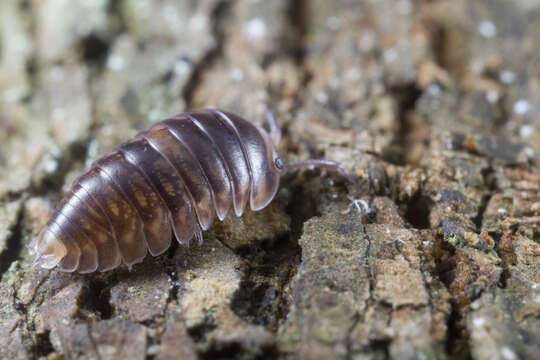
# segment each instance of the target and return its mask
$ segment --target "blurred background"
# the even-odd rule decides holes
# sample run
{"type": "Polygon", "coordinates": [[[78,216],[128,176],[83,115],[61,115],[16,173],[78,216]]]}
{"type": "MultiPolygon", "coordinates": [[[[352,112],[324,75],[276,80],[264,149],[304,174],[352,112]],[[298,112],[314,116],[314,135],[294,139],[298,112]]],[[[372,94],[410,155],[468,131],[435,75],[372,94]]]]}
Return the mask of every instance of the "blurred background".
{"type": "MultiPolygon", "coordinates": [[[[53,174],[67,151],[90,161],[153,122],[185,110],[220,107],[259,123],[266,108],[277,109],[282,124],[293,134],[292,149],[304,146],[301,140],[311,135],[322,137],[311,143],[349,141],[352,135],[365,139],[362,149],[370,149],[397,163],[418,162],[429,139],[431,125],[467,134],[486,131],[505,140],[533,144],[524,153],[533,160],[540,144],[538,125],[539,80],[538,49],[533,35],[537,33],[539,5],[535,0],[507,1],[421,1],[405,0],[373,1],[238,1],[216,0],[193,1],[27,0],[5,0],[0,6],[0,136],[2,140],[0,194],[26,188],[34,164],[53,174]]],[[[506,156],[520,149],[505,147],[506,156]]]]}
{"type": "MultiPolygon", "coordinates": [[[[34,296],[5,284],[23,306],[32,307],[39,287],[47,300],[68,282],[46,291],[40,285],[47,276],[10,268],[17,260],[28,262],[23,243],[38,229],[55,203],[77,175],[99,157],[153,123],[180,112],[215,107],[236,113],[254,123],[262,123],[266,109],[274,109],[286,132],[281,151],[290,159],[323,157],[342,162],[348,170],[367,182],[381,199],[379,213],[394,214],[372,220],[379,224],[427,232],[440,241],[435,248],[424,248],[419,232],[404,238],[414,239],[418,254],[433,254],[418,265],[410,258],[405,270],[345,276],[351,267],[323,267],[329,278],[313,287],[337,292],[335,297],[295,298],[314,277],[297,284],[289,281],[305,265],[306,243],[300,240],[303,222],[313,215],[331,213],[333,201],[348,207],[344,188],[311,176],[288,179],[276,212],[292,219],[293,254],[285,272],[268,275],[280,285],[264,286],[253,303],[248,295],[219,294],[211,307],[226,308],[230,302],[240,301],[234,311],[205,324],[207,314],[187,325],[196,356],[253,357],[286,355],[314,358],[349,357],[360,353],[372,358],[440,358],[514,359],[539,357],[539,258],[538,217],[540,212],[538,158],[540,150],[540,2],[536,0],[136,0],[0,0],[0,271],[18,280],[27,278],[34,296]],[[491,324],[492,333],[482,332],[486,319],[524,298],[525,302],[509,318],[491,324]],[[378,287],[378,280],[392,281],[401,278],[423,282],[420,291],[408,282],[393,288],[378,287]],[[502,279],[517,279],[505,294],[480,295],[500,287],[502,279]],[[399,293],[398,289],[412,289],[421,299],[399,293]],[[476,299],[485,301],[475,313],[469,306],[476,299]],[[365,289],[350,279],[368,279],[365,289]],[[289,204],[307,198],[303,208],[289,204]],[[313,317],[307,309],[320,309],[313,317]],[[369,294],[374,285],[381,293],[369,294]]],[[[78,353],[65,335],[75,330],[41,320],[41,330],[31,317],[18,318],[17,307],[5,299],[9,315],[0,336],[2,347],[16,349],[7,357],[35,357],[78,353]]],[[[136,318],[130,305],[114,303],[108,310],[110,319],[128,313],[151,341],[133,329],[133,340],[151,359],[168,340],[158,330],[163,323],[152,323],[149,317],[136,318]]],[[[80,287],[104,303],[115,301],[100,295],[121,280],[105,276],[80,287]]],[[[269,280],[249,266],[240,274],[245,288],[259,288],[253,274],[269,280]]],[[[378,253],[380,264],[400,256],[378,253]]],[[[106,317],[102,314],[77,321],[90,323],[106,317]]],[[[339,259],[341,252],[328,252],[327,259],[339,259]]],[[[254,262],[262,267],[266,258],[256,258],[251,247],[254,262]]],[[[171,334],[186,337],[184,327],[171,334]]],[[[65,298],[78,299],[80,289],[65,298]]]]}

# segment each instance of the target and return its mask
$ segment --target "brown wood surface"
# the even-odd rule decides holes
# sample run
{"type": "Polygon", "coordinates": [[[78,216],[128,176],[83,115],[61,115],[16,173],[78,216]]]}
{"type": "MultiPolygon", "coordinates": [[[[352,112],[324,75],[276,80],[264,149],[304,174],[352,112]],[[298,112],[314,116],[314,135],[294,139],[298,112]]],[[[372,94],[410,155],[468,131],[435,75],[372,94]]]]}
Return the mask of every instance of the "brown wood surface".
{"type": "Polygon", "coordinates": [[[0,359],[212,359],[216,358],[365,359],[540,359],[540,145],[540,3],[528,0],[334,0],[119,0],[73,1],[61,0],[1,0],[0,15],[0,359]],[[162,256],[148,259],[132,268],[88,275],[69,274],[32,267],[32,258],[26,248],[77,175],[116,145],[167,116],[207,107],[222,108],[262,125],[266,108],[274,109],[286,133],[280,150],[291,160],[323,157],[340,162],[360,180],[352,187],[329,173],[308,171],[284,177],[277,198],[268,208],[214,225],[204,236],[203,246],[174,246],[162,256]]]}

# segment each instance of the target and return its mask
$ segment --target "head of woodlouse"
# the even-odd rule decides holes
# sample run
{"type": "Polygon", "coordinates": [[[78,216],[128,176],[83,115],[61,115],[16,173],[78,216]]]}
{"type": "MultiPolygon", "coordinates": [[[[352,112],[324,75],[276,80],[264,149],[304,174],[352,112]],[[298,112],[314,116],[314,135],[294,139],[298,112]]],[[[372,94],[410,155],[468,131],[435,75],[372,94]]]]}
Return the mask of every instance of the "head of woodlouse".
{"type": "Polygon", "coordinates": [[[265,147],[264,154],[266,158],[265,166],[251,169],[252,179],[253,179],[250,200],[250,205],[252,210],[257,211],[267,206],[275,196],[279,187],[280,179],[283,174],[286,170],[286,166],[281,159],[277,150],[278,143],[279,139],[274,138],[261,127],[257,127],[263,139],[265,147]]]}
{"type": "Polygon", "coordinates": [[[273,171],[278,174],[281,175],[285,172],[285,165],[278,152],[275,145],[271,143],[270,142],[267,146],[269,147],[268,152],[270,158],[269,160],[272,171],[273,171]]]}
{"type": "Polygon", "coordinates": [[[269,134],[264,130],[260,128],[259,129],[264,139],[266,148],[266,153],[268,154],[270,167],[272,171],[282,176],[285,171],[285,164],[279,154],[277,148],[279,145],[280,137],[276,138],[271,135],[273,134],[269,134]]]}
{"type": "Polygon", "coordinates": [[[67,253],[67,249],[65,245],[55,237],[50,230],[45,227],[34,240],[30,245],[30,251],[36,254],[36,257],[34,263],[46,269],[51,269],[57,265],[67,253]]]}

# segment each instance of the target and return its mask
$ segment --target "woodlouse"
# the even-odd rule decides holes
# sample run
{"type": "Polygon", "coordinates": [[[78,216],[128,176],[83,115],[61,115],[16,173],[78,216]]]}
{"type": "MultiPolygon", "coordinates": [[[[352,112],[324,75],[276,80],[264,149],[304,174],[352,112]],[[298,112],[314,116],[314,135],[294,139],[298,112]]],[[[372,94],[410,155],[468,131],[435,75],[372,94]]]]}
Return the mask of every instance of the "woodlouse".
{"type": "Polygon", "coordinates": [[[282,174],[292,169],[322,167],[348,175],[338,163],[322,159],[314,159],[293,163],[283,163],[276,149],[281,137],[281,129],[270,112],[267,117],[269,132],[235,115],[218,110],[207,110],[199,112],[184,113],[158,123],[129,141],[120,145],[110,154],[96,161],[88,171],[75,180],[70,191],[62,200],[46,225],[29,246],[37,254],[35,262],[44,268],[58,267],[63,271],[84,273],[111,270],[123,263],[129,267],[143,260],[148,252],[155,257],[170,248],[172,233],[181,244],[187,244],[195,236],[201,243],[203,231],[209,228],[215,216],[223,221],[232,205],[236,215],[241,216],[248,201],[254,211],[264,208],[275,197],[282,174]]]}

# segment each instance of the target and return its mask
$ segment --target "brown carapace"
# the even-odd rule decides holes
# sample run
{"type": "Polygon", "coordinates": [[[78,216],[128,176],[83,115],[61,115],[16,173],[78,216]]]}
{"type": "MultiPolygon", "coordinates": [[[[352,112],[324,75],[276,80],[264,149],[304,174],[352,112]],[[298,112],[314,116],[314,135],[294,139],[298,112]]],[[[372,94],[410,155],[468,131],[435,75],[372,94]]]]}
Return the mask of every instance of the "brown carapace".
{"type": "Polygon", "coordinates": [[[173,233],[180,244],[188,244],[193,237],[202,243],[202,232],[210,227],[216,214],[222,221],[232,207],[237,217],[241,216],[248,201],[252,210],[261,210],[273,199],[277,191],[281,175],[292,169],[322,167],[349,176],[338,163],[322,159],[315,159],[287,164],[282,161],[276,149],[281,137],[281,131],[274,117],[268,112],[269,132],[235,115],[217,110],[207,110],[199,112],[184,113],[158,123],[117,148],[110,154],[96,161],[88,171],[74,181],[71,189],[58,206],[48,223],[29,246],[36,254],[36,264],[48,269],[58,266],[61,271],[86,273],[114,269],[123,263],[129,267],[142,261],[148,252],[155,257],[170,248],[173,233]]]}

